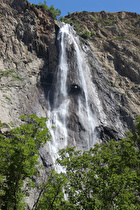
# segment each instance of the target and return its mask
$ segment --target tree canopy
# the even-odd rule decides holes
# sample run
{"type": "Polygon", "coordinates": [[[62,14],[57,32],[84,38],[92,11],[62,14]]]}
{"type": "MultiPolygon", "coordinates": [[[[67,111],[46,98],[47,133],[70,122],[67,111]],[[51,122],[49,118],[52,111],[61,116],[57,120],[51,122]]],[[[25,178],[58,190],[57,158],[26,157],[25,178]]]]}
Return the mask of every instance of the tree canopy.
{"type": "Polygon", "coordinates": [[[74,147],[70,148],[68,147],[59,151],[60,158],[56,162],[61,165],[65,169],[65,173],[61,173],[49,180],[49,184],[50,188],[46,187],[42,195],[42,199],[38,203],[38,209],[58,209],[93,210],[129,210],[140,209],[140,154],[139,150],[140,144],[140,118],[138,118],[137,123],[137,131],[135,135],[133,135],[129,132],[127,133],[127,137],[119,141],[112,140],[112,141],[105,143],[97,144],[92,148],[88,151],[77,151],[74,147]],[[66,199],[63,198],[65,194],[66,199]],[[50,182],[53,181],[53,184],[50,182]]]}
{"type": "MultiPolygon", "coordinates": [[[[19,209],[17,210],[23,209],[23,197],[28,195],[28,190],[26,193],[23,189],[23,185],[25,180],[29,190],[29,185],[33,187],[32,177],[37,173],[37,169],[39,154],[39,148],[45,144],[50,138],[49,132],[46,124],[47,118],[38,118],[35,114],[27,116],[21,116],[23,123],[22,125],[9,131],[5,133],[0,133],[0,191],[0,208],[6,210],[19,209]]],[[[1,128],[3,125],[1,122],[0,124],[1,128]]]]}
{"type": "MultiPolygon", "coordinates": [[[[31,210],[63,210],[67,209],[84,210],[140,210],[140,125],[140,117],[138,117],[135,136],[130,132],[127,133],[127,137],[122,139],[119,141],[112,140],[109,142],[99,144],[95,144],[89,151],[78,151],[73,147],[68,147],[59,151],[59,157],[56,162],[63,168],[65,172],[58,173],[54,171],[51,171],[47,181],[38,187],[39,194],[31,210]]],[[[24,124],[17,128],[13,129],[5,134],[0,133],[0,144],[1,156],[0,169],[0,208],[6,210],[11,210],[16,209],[20,210],[25,209],[23,202],[23,198],[29,194],[29,186],[33,187],[32,176],[37,173],[37,168],[39,149],[50,137],[45,123],[47,119],[43,118],[39,118],[34,115],[30,115],[28,118],[24,116],[22,117],[24,124]],[[23,189],[23,184],[26,179],[27,190],[25,193],[23,189]]],[[[4,124],[0,124],[1,127],[4,124]]]]}
{"type": "Polygon", "coordinates": [[[129,132],[127,135],[127,137],[117,142],[118,141],[113,140],[107,143],[97,144],[92,148],[88,151],[75,151],[74,148],[70,148],[64,149],[60,151],[60,158],[58,161],[61,165],[66,167],[67,186],[65,187],[69,202],[75,205],[76,209],[121,209],[140,209],[140,155],[139,151],[140,135],[140,117],[137,123],[137,134],[133,135],[129,132]]]}

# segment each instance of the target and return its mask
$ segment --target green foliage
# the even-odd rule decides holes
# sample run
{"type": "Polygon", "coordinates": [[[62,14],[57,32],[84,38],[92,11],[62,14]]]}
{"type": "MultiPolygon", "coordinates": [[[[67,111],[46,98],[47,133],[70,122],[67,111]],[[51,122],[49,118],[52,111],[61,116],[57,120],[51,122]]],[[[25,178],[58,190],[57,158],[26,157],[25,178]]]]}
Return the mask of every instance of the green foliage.
{"type": "Polygon", "coordinates": [[[117,20],[115,20],[109,19],[111,20],[105,21],[101,24],[103,25],[101,26],[111,26],[115,24],[117,24],[117,20]]]}
{"type": "Polygon", "coordinates": [[[4,94],[3,97],[5,97],[8,101],[12,101],[11,100],[8,96],[4,94]]]}
{"type": "MultiPolygon", "coordinates": [[[[127,137],[117,142],[113,140],[107,143],[95,144],[95,146],[88,151],[76,151],[74,147],[70,148],[68,147],[59,151],[59,158],[56,162],[64,168],[65,172],[59,174],[54,171],[50,172],[47,182],[38,186],[39,194],[37,199],[33,206],[32,210],[48,210],[52,209],[57,210],[73,209],[78,210],[82,209],[85,210],[131,210],[140,210],[140,126],[140,117],[137,118],[136,132],[135,136],[128,132],[127,137]]],[[[46,127],[46,118],[39,118],[33,114],[28,117],[24,116],[20,116],[23,123],[20,127],[11,130],[4,134],[0,131],[0,156],[1,160],[0,165],[0,208],[3,210],[21,210],[26,208],[23,199],[28,193],[30,187],[34,187],[34,183],[32,181],[32,177],[37,174],[37,168],[39,152],[39,148],[48,140],[51,138],[46,127]],[[27,185],[27,191],[23,187],[23,183],[27,185]]],[[[0,122],[0,129],[8,126],[0,122]]]]}
{"type": "Polygon", "coordinates": [[[17,72],[13,69],[9,69],[7,70],[3,71],[5,70],[0,70],[0,78],[4,77],[8,77],[11,76],[12,77],[12,81],[18,80],[23,81],[24,81],[24,79],[20,77],[19,76],[17,72]]]}
{"type": "Polygon", "coordinates": [[[87,30],[82,32],[82,30],[81,26],[78,21],[78,18],[75,17],[74,21],[73,19],[69,19],[65,17],[66,18],[60,17],[60,21],[63,22],[70,24],[74,26],[74,29],[78,35],[85,39],[87,39],[91,37],[94,38],[95,36],[94,32],[92,31],[93,32],[87,31],[87,30]]]}
{"type": "Polygon", "coordinates": [[[52,4],[51,7],[49,8],[50,12],[54,15],[53,16],[55,20],[59,15],[60,17],[61,11],[57,8],[56,10],[52,4]]]}
{"type": "Polygon", "coordinates": [[[68,198],[67,207],[69,203],[70,209],[98,209],[127,210],[140,209],[140,154],[139,150],[140,144],[140,116],[137,120],[137,132],[135,136],[130,133],[127,134],[127,138],[123,139],[118,142],[113,140],[107,143],[97,144],[92,148],[88,151],[75,151],[75,148],[68,148],[60,150],[60,158],[56,161],[62,166],[66,168],[66,174],[64,174],[67,180],[66,184],[64,188],[68,198]]]}
{"type": "Polygon", "coordinates": [[[117,40],[123,41],[128,37],[124,36],[118,36],[114,39],[117,40]]]}
{"type": "Polygon", "coordinates": [[[74,28],[77,34],[80,35],[80,34],[82,30],[80,24],[79,25],[78,20],[74,19],[76,20],[69,19],[65,17],[66,18],[60,17],[60,21],[63,22],[67,23],[74,26],[74,28]]]}
{"type": "Polygon", "coordinates": [[[61,12],[58,8],[56,10],[52,4],[49,9],[49,7],[48,7],[46,3],[47,3],[46,0],[44,0],[44,3],[40,2],[39,5],[43,7],[44,9],[49,10],[52,14],[54,19],[57,19],[58,16],[60,16],[61,12]]]}
{"type": "Polygon", "coordinates": [[[115,17],[108,17],[108,19],[104,18],[97,17],[93,17],[93,21],[95,21],[97,23],[101,24],[101,26],[110,26],[118,23],[118,21],[113,18],[115,17]]]}
{"type": "Polygon", "coordinates": [[[47,10],[49,10],[49,6],[48,8],[46,0],[44,0],[44,3],[40,2],[39,1],[39,5],[46,9],[47,10]]]}
{"type": "Polygon", "coordinates": [[[74,24],[74,28],[78,35],[80,35],[80,34],[82,30],[78,22],[76,21],[74,21],[73,24],[74,24]]]}
{"type": "Polygon", "coordinates": [[[7,77],[15,72],[15,70],[14,69],[10,69],[8,70],[4,70],[6,71],[0,70],[0,78],[3,77],[7,77]]]}
{"type": "Polygon", "coordinates": [[[31,4],[31,6],[33,9],[36,5],[35,4],[31,4]]]}
{"type": "Polygon", "coordinates": [[[89,31],[85,31],[79,35],[81,36],[81,37],[85,39],[88,39],[90,36],[91,35],[89,31]]]}
{"type": "Polygon", "coordinates": [[[64,22],[64,17],[62,16],[58,19],[62,22],[64,22]]]}
{"type": "Polygon", "coordinates": [[[91,37],[94,38],[95,38],[95,34],[94,31],[91,31],[91,37]]]}
{"type": "MultiPolygon", "coordinates": [[[[50,139],[49,131],[46,126],[46,118],[39,118],[34,114],[28,117],[24,116],[20,116],[23,123],[20,127],[15,128],[9,131],[4,134],[0,132],[0,152],[1,150],[0,157],[1,160],[0,165],[0,184],[1,182],[0,189],[0,208],[5,210],[20,209],[18,210],[24,209],[23,201],[23,197],[26,196],[26,192],[23,188],[23,184],[25,184],[25,179],[29,190],[29,186],[33,186],[33,183],[31,179],[37,172],[37,168],[39,153],[39,149],[46,141],[50,139]],[[28,182],[27,180],[28,177],[28,182]]],[[[0,127],[4,126],[1,122],[0,127]]]]}
{"type": "Polygon", "coordinates": [[[34,210],[37,209],[37,210],[48,209],[48,210],[53,209],[63,209],[63,207],[65,207],[66,202],[64,198],[63,187],[66,183],[67,179],[66,178],[62,173],[58,174],[54,171],[53,170],[50,174],[46,183],[42,185],[42,187],[40,193],[42,190],[43,194],[42,197],[38,199],[34,206],[34,210]]]}

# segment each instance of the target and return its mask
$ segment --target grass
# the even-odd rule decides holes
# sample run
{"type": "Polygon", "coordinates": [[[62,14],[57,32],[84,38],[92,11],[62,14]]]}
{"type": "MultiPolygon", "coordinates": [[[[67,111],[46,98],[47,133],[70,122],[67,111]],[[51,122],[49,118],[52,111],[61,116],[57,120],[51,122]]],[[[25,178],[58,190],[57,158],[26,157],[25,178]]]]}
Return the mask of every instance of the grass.
{"type": "Polygon", "coordinates": [[[8,76],[13,74],[14,72],[15,74],[15,70],[14,69],[10,69],[8,70],[4,70],[6,71],[0,70],[0,78],[4,77],[8,77],[8,76]]]}
{"type": "Polygon", "coordinates": [[[118,21],[114,20],[109,20],[106,22],[102,23],[102,26],[111,26],[115,24],[117,24],[118,21]]]}
{"type": "Polygon", "coordinates": [[[5,90],[10,91],[11,91],[10,87],[7,85],[2,85],[4,86],[0,87],[0,91],[1,90],[5,88],[5,90]]]}
{"type": "Polygon", "coordinates": [[[93,21],[95,21],[97,23],[101,23],[101,26],[110,26],[118,23],[119,22],[111,17],[109,18],[111,19],[101,18],[93,17],[93,21]]]}
{"type": "Polygon", "coordinates": [[[8,96],[4,94],[3,97],[5,97],[8,101],[12,101],[11,100],[8,96]]]}
{"type": "Polygon", "coordinates": [[[13,78],[12,81],[21,80],[19,81],[24,81],[24,79],[20,77],[19,76],[17,72],[13,69],[8,69],[10,70],[7,70],[3,71],[5,70],[0,70],[0,78],[4,77],[8,77],[11,76],[13,78]]]}
{"type": "Polygon", "coordinates": [[[118,36],[114,39],[116,40],[120,40],[123,41],[128,37],[124,36],[118,36]]]}

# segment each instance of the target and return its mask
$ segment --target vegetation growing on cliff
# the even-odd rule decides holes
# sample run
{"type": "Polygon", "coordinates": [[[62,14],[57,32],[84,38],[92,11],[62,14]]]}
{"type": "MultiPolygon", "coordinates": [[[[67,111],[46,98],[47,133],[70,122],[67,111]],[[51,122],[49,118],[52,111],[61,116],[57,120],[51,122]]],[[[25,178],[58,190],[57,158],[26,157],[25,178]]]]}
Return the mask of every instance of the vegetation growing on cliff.
{"type": "MultiPolygon", "coordinates": [[[[75,148],[70,148],[62,149],[59,153],[60,157],[57,161],[57,163],[64,167],[66,172],[59,174],[53,171],[50,174],[47,182],[40,185],[38,198],[34,204],[32,210],[69,209],[91,209],[95,210],[99,209],[126,210],[140,209],[140,138],[140,116],[137,120],[137,131],[135,135],[133,135],[129,132],[125,138],[117,142],[113,140],[106,143],[97,144],[88,151],[76,151],[75,148]],[[67,199],[63,199],[66,195],[67,199]]],[[[31,178],[38,172],[36,166],[38,162],[39,149],[50,137],[45,123],[46,119],[41,117],[41,119],[34,115],[30,115],[28,119],[25,115],[22,119],[25,124],[4,134],[0,132],[0,147],[1,151],[0,176],[0,208],[6,210],[19,209],[17,210],[25,209],[23,202],[23,198],[28,195],[30,187],[34,185],[31,178]],[[23,184],[26,179],[27,191],[23,191],[23,184]]],[[[4,126],[1,122],[0,127],[4,126]]]]}
{"type": "Polygon", "coordinates": [[[17,80],[24,81],[24,79],[19,76],[17,72],[13,69],[10,69],[6,70],[0,70],[0,79],[3,77],[12,77],[12,80],[17,80]]]}
{"type": "Polygon", "coordinates": [[[74,25],[74,27],[77,33],[81,36],[86,33],[87,33],[88,30],[88,36],[82,37],[87,39],[88,38],[92,39],[96,37],[99,38],[107,38],[105,37],[112,38],[116,39],[114,38],[120,39],[118,38],[119,36],[122,41],[121,37],[124,36],[124,32],[128,35],[123,39],[125,40],[131,35],[135,36],[139,36],[140,34],[139,25],[140,19],[140,15],[133,13],[128,12],[124,14],[123,13],[123,12],[116,13],[109,13],[102,11],[100,13],[83,11],[83,12],[68,13],[68,15],[63,18],[62,16],[60,19],[61,21],[67,23],[74,25]],[[93,33],[94,31],[94,37],[93,35],[92,37],[93,33]],[[116,33],[118,35],[116,38],[116,33]]]}
{"type": "Polygon", "coordinates": [[[49,10],[52,14],[55,20],[56,19],[57,19],[58,16],[60,16],[61,12],[58,8],[56,10],[52,4],[49,8],[47,5],[47,4],[46,0],[44,0],[44,3],[41,2],[38,4],[47,10],[49,10]]]}

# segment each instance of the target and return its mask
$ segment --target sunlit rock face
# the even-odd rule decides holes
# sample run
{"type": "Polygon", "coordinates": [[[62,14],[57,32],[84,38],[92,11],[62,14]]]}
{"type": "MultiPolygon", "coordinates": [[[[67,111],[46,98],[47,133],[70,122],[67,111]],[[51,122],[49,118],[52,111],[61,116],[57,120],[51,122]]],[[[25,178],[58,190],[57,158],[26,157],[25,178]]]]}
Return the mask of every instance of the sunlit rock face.
{"type": "MultiPolygon", "coordinates": [[[[104,91],[102,90],[109,90],[108,94],[113,99],[111,103],[117,103],[119,107],[120,111],[120,117],[122,121],[126,123],[126,127],[133,129],[134,117],[136,115],[140,112],[140,91],[139,87],[140,81],[140,56],[139,52],[140,46],[140,37],[139,28],[140,20],[139,22],[140,15],[133,13],[128,12],[108,13],[103,11],[101,12],[82,12],[76,12],[65,17],[65,22],[70,22],[79,26],[78,33],[82,33],[88,30],[90,37],[86,41],[90,46],[98,62],[103,69],[102,76],[100,71],[101,80],[106,82],[105,88],[101,88],[101,82],[98,86],[97,76],[95,80],[95,72],[93,77],[99,92],[101,89],[101,94],[98,95],[102,95],[104,91]]],[[[109,103],[105,97],[107,93],[103,97],[102,104],[109,103]]],[[[94,65],[90,68],[94,70],[94,65]]],[[[88,63],[92,65],[92,62],[88,63]]]]}
{"type": "Polygon", "coordinates": [[[45,107],[45,102],[46,100],[40,84],[47,73],[49,67],[50,72],[56,68],[57,62],[57,50],[55,44],[56,33],[54,21],[50,13],[46,11],[39,9],[38,7],[34,8],[26,1],[13,1],[3,0],[0,4],[0,50],[0,100],[0,120],[3,122],[10,123],[10,121],[13,121],[14,125],[19,125],[18,118],[21,114],[28,114],[34,112],[40,112],[45,115],[47,110],[45,107]]]}

